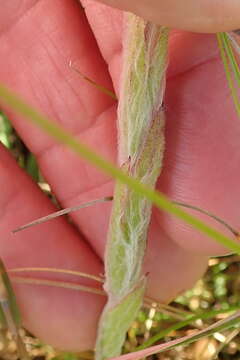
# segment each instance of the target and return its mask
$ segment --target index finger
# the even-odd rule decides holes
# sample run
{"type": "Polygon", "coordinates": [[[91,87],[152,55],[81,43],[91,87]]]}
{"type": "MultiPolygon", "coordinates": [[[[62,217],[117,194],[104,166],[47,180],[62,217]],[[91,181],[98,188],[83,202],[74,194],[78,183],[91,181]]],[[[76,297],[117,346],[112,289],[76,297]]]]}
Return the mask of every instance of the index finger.
{"type": "Polygon", "coordinates": [[[237,29],[240,25],[240,2],[237,0],[187,0],[183,1],[175,0],[112,0],[96,0],[108,5],[121,9],[121,10],[130,11],[142,17],[147,20],[163,25],[184,30],[209,33],[213,33],[221,31],[227,31],[237,29]]]}

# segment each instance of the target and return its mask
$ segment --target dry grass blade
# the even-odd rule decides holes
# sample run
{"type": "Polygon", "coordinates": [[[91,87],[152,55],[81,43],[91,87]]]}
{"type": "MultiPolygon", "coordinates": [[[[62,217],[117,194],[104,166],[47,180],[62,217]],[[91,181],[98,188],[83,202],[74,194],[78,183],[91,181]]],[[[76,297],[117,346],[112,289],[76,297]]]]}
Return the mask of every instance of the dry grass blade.
{"type": "Polygon", "coordinates": [[[72,290],[83,291],[103,296],[107,296],[103,290],[92,287],[69,282],[56,281],[52,280],[40,279],[27,277],[13,276],[12,281],[16,283],[27,284],[36,285],[51,286],[55,287],[68,289],[72,290]]]}
{"type": "Polygon", "coordinates": [[[184,319],[185,317],[174,312],[168,310],[163,306],[162,308],[161,304],[155,304],[155,306],[154,306],[146,301],[145,302],[145,297],[143,303],[144,307],[150,310],[151,309],[154,307],[154,309],[155,309],[163,314],[170,316],[172,318],[180,321],[184,319]]]}
{"type": "Polygon", "coordinates": [[[97,83],[93,80],[85,75],[78,69],[73,65],[71,61],[70,60],[69,66],[75,71],[85,80],[102,92],[104,93],[115,100],[117,100],[117,98],[115,94],[110,90],[105,87],[104,86],[97,83]]]}
{"type": "Polygon", "coordinates": [[[198,320],[205,320],[215,318],[216,316],[234,312],[239,310],[239,306],[231,306],[227,309],[223,308],[218,310],[211,310],[209,311],[196,314],[193,313],[192,315],[187,317],[183,320],[174,324],[173,324],[166,328],[164,328],[154,335],[148,339],[143,343],[136,348],[135,347],[135,351],[146,349],[158,342],[173,332],[181,329],[189,325],[190,325],[195,328],[201,329],[202,325],[199,326],[196,322],[198,320]]]}
{"type": "Polygon", "coordinates": [[[33,226],[41,224],[45,222],[66,214],[80,210],[80,209],[95,205],[95,204],[110,201],[114,200],[112,196],[107,196],[109,197],[106,197],[81,204],[74,207],[71,207],[63,209],[46,216],[37,219],[31,222],[21,226],[17,228],[12,231],[14,233],[24,230],[33,226]]]}
{"type": "Polygon", "coordinates": [[[174,340],[158,345],[153,346],[143,350],[130,353],[122,356],[116,357],[111,358],[111,360],[135,360],[139,359],[168,350],[180,345],[186,345],[196,341],[204,337],[210,336],[216,332],[220,331],[225,330],[236,325],[239,325],[240,319],[240,311],[237,311],[232,315],[223,320],[217,322],[203,330],[199,331],[192,335],[182,337],[182,338],[174,340]]]}
{"type": "MultiPolygon", "coordinates": [[[[235,51],[237,56],[239,57],[240,55],[240,47],[238,42],[235,37],[232,33],[226,33],[226,34],[228,38],[231,42],[235,51]]],[[[238,36],[239,39],[239,34],[237,34],[238,36]]],[[[235,31],[234,33],[236,34],[235,31]]]]}
{"type": "Polygon", "coordinates": [[[239,232],[226,222],[226,221],[212,213],[209,212],[196,206],[181,202],[173,201],[173,204],[187,208],[197,211],[208,216],[209,217],[213,218],[213,219],[227,228],[234,236],[238,238],[239,236],[239,232]]]}
{"type": "MultiPolygon", "coordinates": [[[[156,310],[173,318],[180,321],[185,319],[187,315],[187,314],[186,314],[180,310],[173,307],[169,306],[165,304],[159,303],[158,301],[154,302],[149,302],[148,298],[146,297],[144,297],[144,307],[150,309],[154,307],[156,310]]],[[[189,314],[188,312],[188,316],[189,314]]]]}
{"type": "Polygon", "coordinates": [[[227,345],[240,333],[240,329],[234,329],[230,334],[226,336],[225,340],[219,347],[213,357],[212,360],[217,360],[220,353],[226,345],[227,345]]]}
{"type": "Polygon", "coordinates": [[[75,271],[66,269],[50,268],[46,267],[28,267],[24,268],[17,268],[8,270],[8,272],[48,272],[61,273],[78,276],[85,278],[90,278],[88,279],[94,280],[98,282],[103,282],[103,279],[100,277],[90,274],[84,273],[79,271],[75,271]]]}
{"type": "Polygon", "coordinates": [[[19,334],[19,329],[21,325],[21,321],[20,314],[12,286],[6,270],[4,264],[0,258],[0,272],[1,276],[0,289],[0,305],[3,312],[6,323],[9,330],[13,338],[17,345],[19,356],[21,360],[30,360],[24,344],[19,334]]]}
{"type": "MultiPolygon", "coordinates": [[[[27,267],[25,268],[21,268],[9,269],[8,272],[10,273],[33,272],[43,272],[60,273],[68,275],[72,275],[80,277],[87,278],[100,283],[103,283],[103,278],[91,274],[65,269],[52,268],[44,267],[27,267]]],[[[152,308],[153,302],[156,306],[156,309],[161,312],[170,316],[175,319],[180,320],[184,320],[187,315],[191,315],[191,313],[186,311],[175,308],[166,304],[162,304],[157,301],[152,299],[148,297],[144,297],[144,306],[147,308],[152,308]]],[[[59,282],[57,283],[51,283],[46,284],[45,281],[41,279],[42,285],[59,286],[59,282]]],[[[91,288],[85,288],[81,287],[81,289],[77,284],[76,290],[87,291],[88,293],[91,288]]],[[[33,284],[36,283],[34,277],[29,283],[33,284]]],[[[61,288],[65,283],[61,283],[61,288]]],[[[18,277],[18,280],[24,278],[18,277]]],[[[24,279],[28,279],[25,276],[24,279]]],[[[14,281],[17,278],[13,278],[14,281]]],[[[71,286],[67,288],[72,288],[71,286]]]]}
{"type": "MultiPolygon", "coordinates": [[[[43,272],[60,273],[68,275],[72,275],[80,277],[87,278],[100,283],[103,283],[103,278],[91,274],[65,269],[52,268],[44,267],[28,267],[24,268],[20,268],[10,269],[9,268],[8,273],[34,272],[43,272]]],[[[192,313],[182,310],[173,307],[166,304],[162,304],[157,301],[152,299],[148,297],[144,297],[144,306],[147,308],[151,308],[153,303],[155,304],[157,310],[172,317],[173,319],[181,320],[185,319],[187,315],[192,315],[192,313]]],[[[92,292],[90,287],[81,287],[77,284],[75,290],[79,290],[83,291],[92,292]]],[[[42,285],[55,286],[59,286],[59,282],[49,283],[45,283],[45,280],[40,279],[42,285]]],[[[13,281],[18,278],[18,281],[25,279],[29,279],[24,277],[13,277],[13,281]]],[[[29,284],[36,284],[35,278],[30,278],[30,279],[29,284]]],[[[65,286],[66,282],[60,282],[60,286],[63,287],[65,286]]],[[[72,289],[72,282],[71,285],[66,288],[72,289]]],[[[94,292],[95,294],[95,289],[94,292]]]]}
{"type": "Polygon", "coordinates": [[[180,315],[185,315],[187,316],[192,315],[192,312],[177,308],[174,307],[170,305],[161,303],[157,300],[147,296],[145,296],[145,302],[151,304],[156,304],[157,307],[165,309],[171,312],[176,313],[180,315]]]}

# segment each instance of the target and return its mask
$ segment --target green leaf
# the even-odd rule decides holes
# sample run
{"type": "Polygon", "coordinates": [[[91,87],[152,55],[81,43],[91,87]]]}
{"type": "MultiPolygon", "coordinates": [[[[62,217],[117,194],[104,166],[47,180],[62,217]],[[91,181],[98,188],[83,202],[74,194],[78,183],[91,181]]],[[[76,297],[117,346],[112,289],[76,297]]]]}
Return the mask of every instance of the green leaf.
{"type": "Polygon", "coordinates": [[[133,318],[136,318],[138,312],[142,304],[142,299],[144,294],[145,288],[145,279],[143,279],[138,286],[129,293],[120,303],[112,305],[111,303],[108,303],[103,312],[101,317],[99,329],[102,331],[98,336],[98,341],[96,347],[96,360],[100,359],[106,359],[110,357],[116,356],[121,352],[121,348],[125,338],[125,335],[131,324],[133,318]]]}

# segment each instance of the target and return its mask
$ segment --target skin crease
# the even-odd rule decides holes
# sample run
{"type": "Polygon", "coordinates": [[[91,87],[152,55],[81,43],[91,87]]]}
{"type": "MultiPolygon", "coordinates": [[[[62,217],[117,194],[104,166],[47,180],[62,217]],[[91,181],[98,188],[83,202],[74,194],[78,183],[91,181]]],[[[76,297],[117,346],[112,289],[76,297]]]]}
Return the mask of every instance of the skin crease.
{"type": "MultiPolygon", "coordinates": [[[[121,68],[121,46],[122,12],[91,1],[83,1],[84,11],[76,0],[29,1],[15,0],[14,18],[8,4],[2,6],[0,16],[0,80],[25,97],[27,101],[67,128],[80,139],[111,161],[116,160],[116,103],[83,80],[68,65],[70,60],[85,74],[107,88],[118,91],[121,68]]],[[[216,44],[214,36],[175,31],[171,36],[166,106],[167,123],[166,138],[167,147],[163,172],[157,187],[173,199],[196,205],[213,212],[224,218],[235,227],[239,226],[238,209],[240,194],[238,179],[240,152],[239,143],[240,125],[234,110],[216,44]]],[[[61,218],[14,235],[10,231],[22,224],[53,211],[53,206],[26,174],[22,171],[4,148],[0,146],[0,185],[3,190],[0,199],[0,254],[8,267],[45,266],[78,270],[98,275],[103,272],[102,262],[111,203],[101,204],[72,214],[73,226],[61,218]]],[[[226,254],[226,249],[175,219],[154,209],[150,231],[144,270],[148,275],[148,295],[163,301],[168,301],[193,284],[203,273],[207,265],[208,255],[226,254]]],[[[44,341],[62,349],[73,350],[85,350],[93,347],[98,318],[104,303],[103,297],[82,292],[31,285],[14,285],[22,313],[25,326],[44,341]]],[[[37,157],[41,170],[63,207],[73,206],[82,202],[112,194],[113,184],[110,179],[26,122],[6,108],[14,126],[26,144],[37,157]]],[[[39,277],[72,281],[93,286],[98,284],[68,276],[32,274],[39,277]]],[[[214,222],[204,218],[209,223],[217,227],[214,222]]]]}

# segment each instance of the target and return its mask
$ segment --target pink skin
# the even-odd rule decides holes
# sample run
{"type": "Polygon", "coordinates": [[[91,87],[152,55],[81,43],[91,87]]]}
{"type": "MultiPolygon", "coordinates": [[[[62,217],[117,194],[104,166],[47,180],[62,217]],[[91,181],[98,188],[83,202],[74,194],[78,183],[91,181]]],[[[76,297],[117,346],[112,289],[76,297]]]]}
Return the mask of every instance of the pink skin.
{"type": "Polygon", "coordinates": [[[240,24],[240,4],[238,0],[200,0],[196,1],[188,0],[184,0],[184,2],[177,0],[140,0],[136,1],[122,0],[97,0],[100,2],[123,10],[130,11],[149,20],[159,24],[185,30],[201,32],[211,32],[226,31],[239,28],[240,24]]]}
{"type": "MultiPolygon", "coordinates": [[[[116,103],[84,80],[68,66],[70,60],[87,76],[110,89],[118,90],[121,65],[121,39],[122,13],[94,2],[84,1],[86,14],[75,0],[16,0],[2,5],[0,15],[0,80],[22,95],[31,103],[71,131],[80,139],[112,161],[116,160],[116,103]]],[[[240,189],[238,185],[238,166],[240,158],[240,124],[235,114],[214,36],[176,32],[172,34],[166,103],[167,119],[166,137],[167,147],[163,173],[158,188],[173,199],[196,205],[215,213],[238,227],[238,205],[240,201],[240,189]]],[[[54,210],[53,206],[24,172],[17,165],[5,149],[0,147],[1,186],[0,210],[0,253],[8,267],[45,266],[73,269],[95,274],[103,273],[102,263],[111,203],[101,204],[72,214],[74,227],[61,218],[14,235],[9,232],[16,227],[54,210]]],[[[177,220],[154,209],[144,270],[149,274],[148,295],[166,302],[193,284],[206,270],[208,256],[227,253],[226,249],[177,220]]],[[[75,350],[86,350],[94,345],[97,321],[105,299],[101,296],[69,290],[33,285],[19,285],[15,287],[22,312],[25,326],[44,341],[62,349],[75,350]]],[[[82,202],[112,194],[113,182],[107,177],[38,130],[22,119],[8,111],[14,126],[26,144],[36,155],[43,173],[63,207],[73,206],[82,202]]],[[[76,281],[73,277],[34,274],[39,277],[76,281]]],[[[96,284],[79,278],[80,283],[96,286],[96,284]]],[[[213,221],[203,218],[210,224],[224,230],[213,221]]]]}

